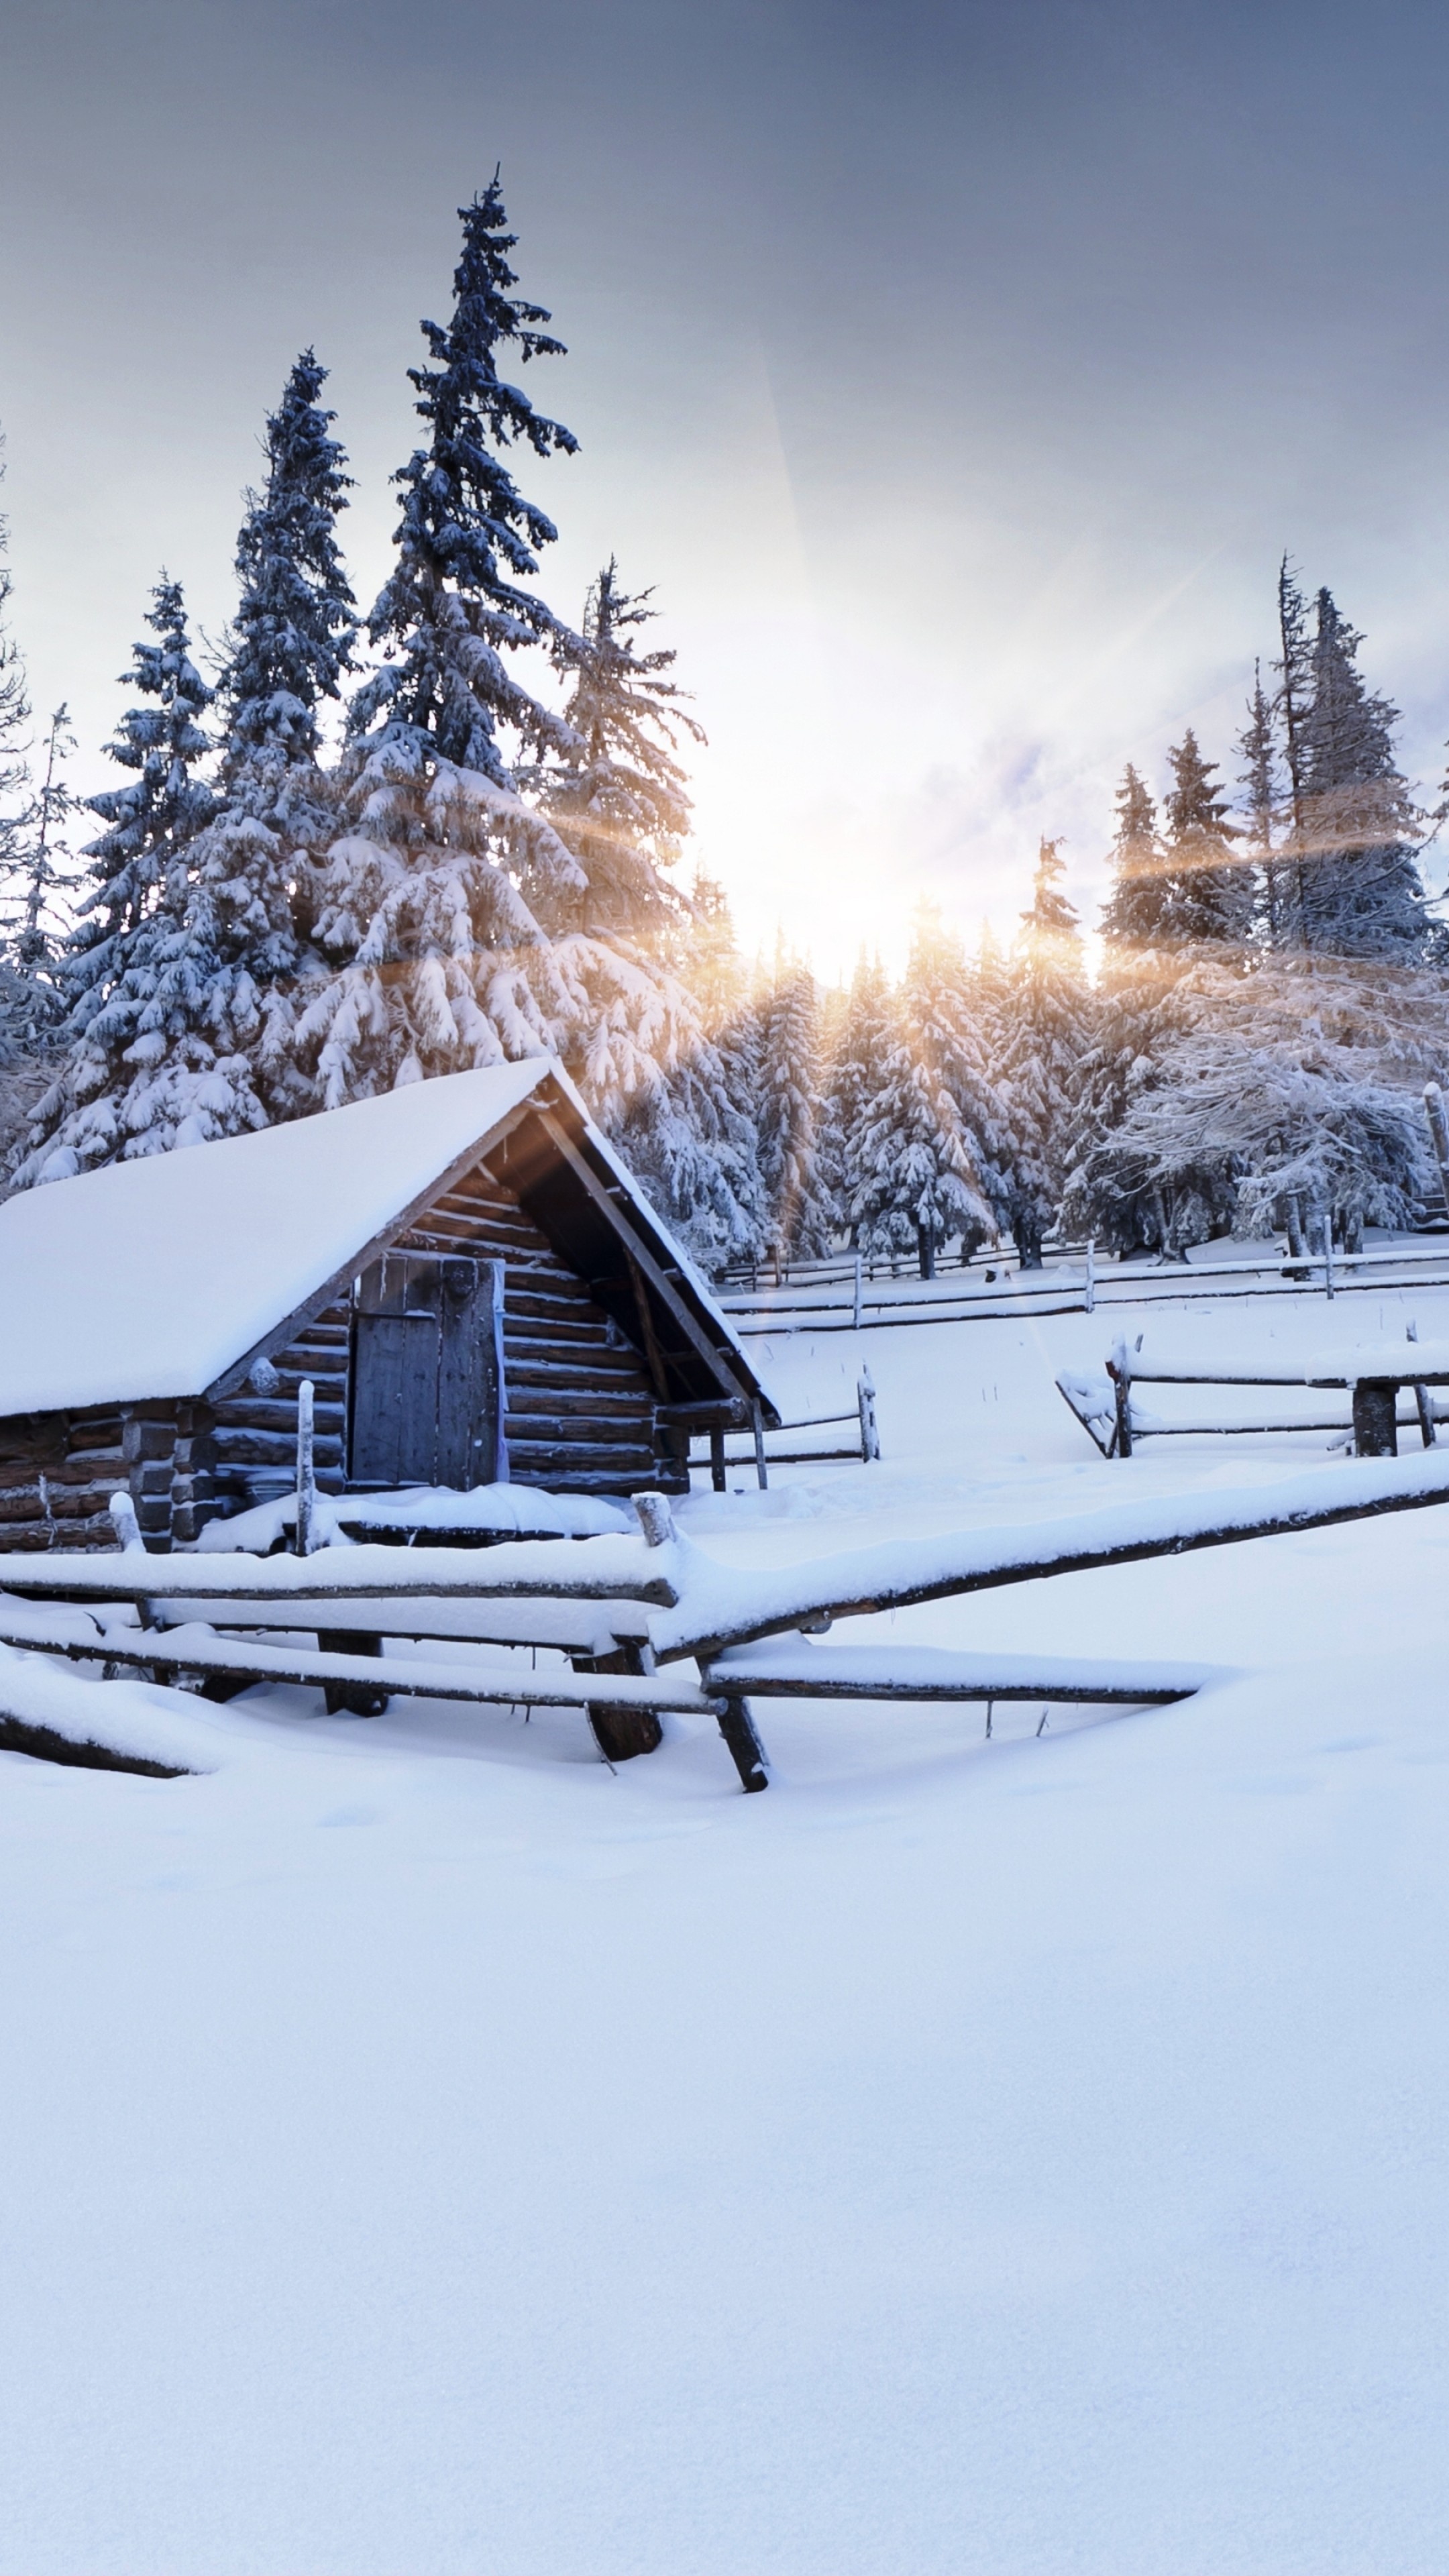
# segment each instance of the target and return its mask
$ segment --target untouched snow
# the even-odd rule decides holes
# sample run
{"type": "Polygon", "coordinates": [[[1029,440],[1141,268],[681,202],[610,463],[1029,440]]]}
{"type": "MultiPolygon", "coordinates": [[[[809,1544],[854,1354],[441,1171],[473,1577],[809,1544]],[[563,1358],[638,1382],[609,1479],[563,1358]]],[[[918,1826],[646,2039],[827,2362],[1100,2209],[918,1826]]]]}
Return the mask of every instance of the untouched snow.
{"type": "MultiPolygon", "coordinates": [[[[980,1709],[758,1702],[774,1785],[747,1799],[708,1719],[671,1718],[662,1752],[609,1773],[571,1710],[473,1712],[419,1700],[375,1722],[313,1717],[312,1695],[270,1687],[218,1710],[5,1658],[5,1688],[122,1695],[138,1744],[199,1774],[163,1782],[0,1757],[1,2064],[0,2570],[15,2576],[903,2576],[1439,2576],[1446,2509],[1449,1847],[1449,1506],[841,1622],[830,1644],[1216,1665],[1199,1697],[1149,1714],[998,1707],[989,1743],[980,1709]]],[[[787,1412],[828,1409],[867,1357],[878,1384],[884,1463],[778,1471],[768,1493],[695,1494],[680,1521],[723,1576],[777,1579],[819,1556],[1246,1492],[1396,1469],[1324,1460],[1324,1437],[1154,1443],[1126,1465],[1097,1458],[1052,1385],[1058,1370],[1099,1371],[1122,1315],[785,1338],[758,1353],[787,1412]]],[[[1177,1317],[1184,1350],[1280,1352],[1301,1370],[1330,1337],[1317,1302],[1177,1317]]],[[[1449,1296],[1416,1289],[1365,1318],[1385,1341],[1449,1331],[1449,1296]]]]}

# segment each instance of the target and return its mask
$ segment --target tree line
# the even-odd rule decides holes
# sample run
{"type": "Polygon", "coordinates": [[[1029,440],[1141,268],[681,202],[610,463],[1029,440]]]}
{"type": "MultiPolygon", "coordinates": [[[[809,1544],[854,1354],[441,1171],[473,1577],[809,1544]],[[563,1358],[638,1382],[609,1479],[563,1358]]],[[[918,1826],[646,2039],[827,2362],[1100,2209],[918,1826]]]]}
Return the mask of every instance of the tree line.
{"type": "Polygon", "coordinates": [[[1057,841],[1044,840],[1016,936],[970,957],[937,912],[919,913],[899,980],[864,956],[848,989],[824,992],[804,959],[745,967],[718,884],[679,876],[691,821],[685,755],[704,736],[666,649],[651,642],[652,600],[604,564],[573,624],[546,603],[537,575],[556,528],[514,478],[513,461],[572,454],[577,442],[499,370],[563,355],[545,310],[519,296],[499,178],[466,208],[450,323],[423,322],[426,361],[408,371],[424,436],[394,478],[400,498],[390,576],[364,616],[349,585],[338,534],[351,483],[315,352],[303,351],[265,428],[263,488],[245,496],[232,623],[203,678],[180,583],[162,573],[124,681],[131,698],[108,750],[122,781],[81,803],[65,782],[72,741],[63,706],[35,742],[0,550],[0,1031],[15,1187],[312,1113],[409,1081],[543,1051],[561,1059],[685,1243],[714,1270],[773,1251],[797,1259],[842,1240],[931,1269],[944,1247],[1010,1237],[1029,1266],[1054,1226],[1171,1253],[1220,1230],[1286,1225],[1291,1239],[1412,1221],[1432,1184],[1416,1087],[1441,1065],[1446,953],[1419,871],[1429,826],[1395,760],[1396,711],[1363,680],[1356,636],[1325,589],[1308,602],[1285,559],[1269,671],[1255,673],[1231,793],[1188,729],[1159,796],[1130,765],[1120,787],[1100,973],[1090,978],[1057,841]],[[74,820],[87,809],[104,827],[73,857],[74,820]]]}

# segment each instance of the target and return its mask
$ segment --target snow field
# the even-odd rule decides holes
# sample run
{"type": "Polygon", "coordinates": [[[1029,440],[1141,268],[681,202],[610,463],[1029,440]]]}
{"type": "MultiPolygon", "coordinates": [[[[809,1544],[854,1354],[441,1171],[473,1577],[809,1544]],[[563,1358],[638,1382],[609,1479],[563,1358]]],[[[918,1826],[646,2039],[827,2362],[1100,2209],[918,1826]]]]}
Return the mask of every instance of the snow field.
{"type": "MultiPolygon", "coordinates": [[[[168,1783],[0,1758],[5,2335],[0,2338],[0,2569],[13,2576],[816,2576],[1410,2576],[1442,2566],[1445,2254],[1448,1511],[1434,1510],[840,1623],[850,1641],[1201,1660],[1229,1670],[1194,1702],[1138,1716],[998,1709],[988,1744],[980,1709],[758,1705],[775,1786],[747,1800],[710,1725],[677,1719],[659,1756],[607,1772],[577,1719],[398,1705],[380,1722],[306,1719],[307,1694],[261,1691],[216,1711],[129,1683],[133,1715],[214,1768],[168,1783]]],[[[767,1495],[696,1496],[680,1516],[695,1543],[739,1570],[904,1537],[1336,1465],[1319,1439],[1153,1445],[1125,1468],[1099,1460],[1051,1384],[1058,1367],[1097,1365],[1124,1318],[1096,1316],[757,1345],[785,1411],[822,1409],[867,1355],[879,1388],[884,1464],[779,1470],[767,1495]]],[[[1323,1348],[1323,1307],[1272,1300],[1181,1321],[1186,1346],[1323,1348]]],[[[1398,1304],[1355,1299],[1353,1336],[1398,1339],[1398,1304]]],[[[1449,1329],[1449,1295],[1412,1297],[1425,1341],[1449,1329]]]]}

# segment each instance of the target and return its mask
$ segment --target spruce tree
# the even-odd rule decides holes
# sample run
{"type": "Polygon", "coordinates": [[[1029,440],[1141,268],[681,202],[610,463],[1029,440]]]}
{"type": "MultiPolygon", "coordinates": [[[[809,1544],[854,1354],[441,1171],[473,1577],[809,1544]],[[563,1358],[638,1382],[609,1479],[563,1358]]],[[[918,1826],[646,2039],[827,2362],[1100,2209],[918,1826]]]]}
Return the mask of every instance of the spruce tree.
{"type": "Polygon", "coordinates": [[[811,970],[799,961],[778,959],[773,989],[763,1012],[759,1060],[759,1136],[761,1173],[767,1198],[770,1242],[778,1258],[819,1257],[827,1253],[833,1212],[821,1152],[823,1069],[820,1039],[818,990],[811,970]]]}
{"type": "Polygon", "coordinates": [[[1312,691],[1312,643],[1308,608],[1294,568],[1285,552],[1280,561],[1277,586],[1278,655],[1273,666],[1279,681],[1272,708],[1282,727],[1284,764],[1288,789],[1285,844],[1280,861],[1279,895],[1280,945],[1303,945],[1306,914],[1306,866],[1309,858],[1305,806],[1307,755],[1305,732],[1312,691]]]}
{"type": "Polygon", "coordinates": [[[519,586],[538,571],[538,551],[557,534],[546,514],[517,489],[505,451],[526,446],[539,459],[575,450],[576,440],[499,373],[499,357],[511,349],[521,364],[562,352],[542,308],[511,295],[510,234],[498,177],[462,214],[463,242],[450,325],[422,324],[432,364],[409,371],[429,438],[395,477],[403,492],[395,567],[367,623],[384,660],[355,697],[341,779],[347,828],[333,845],[317,914],[316,934],[335,971],[305,1013],[298,1033],[327,1104],[389,1088],[395,1083],[570,1044],[575,1009],[536,907],[558,905],[586,876],[552,825],[518,794],[513,766],[576,756],[573,729],[512,676],[508,658],[526,648],[557,648],[568,632],[537,593],[519,586]]]}
{"type": "MultiPolygon", "coordinates": [[[[32,818],[28,758],[31,714],[24,663],[7,621],[13,588],[8,562],[8,520],[0,515],[0,867],[8,873],[14,865],[17,847],[32,818]]],[[[4,461],[0,453],[0,479],[5,473],[4,461]]]]}
{"type": "Polygon", "coordinates": [[[1117,829],[1111,854],[1116,883],[1102,914],[1104,949],[1094,1016],[1095,1033],[1080,1073],[1077,1108],[1067,1158],[1071,1166],[1063,1198],[1064,1221],[1123,1253],[1145,1244],[1164,1246],[1167,1218],[1146,1190],[1135,1196],[1100,1178],[1101,1152],[1139,1092],[1154,1081],[1154,1059],[1176,1023],[1186,958],[1173,948],[1171,863],[1158,830],[1156,804],[1136,770],[1129,763],[1117,799],[1117,829]]]}
{"type": "Polygon", "coordinates": [[[64,764],[75,748],[67,707],[59,707],[50,718],[38,785],[8,839],[0,838],[0,927],[5,943],[0,972],[0,1047],[10,1054],[39,1058],[54,1045],[66,1013],[61,974],[69,900],[80,878],[66,840],[70,818],[84,808],[65,783],[64,764]]]}
{"type": "Polygon", "coordinates": [[[923,1278],[932,1277],[939,1252],[957,1237],[973,1243],[993,1233],[1006,1188],[999,1163],[989,1159],[1004,1143],[1000,1104],[990,1092],[975,1033],[969,1025],[964,958],[932,908],[923,907],[917,918],[908,967],[896,1001],[895,1024],[878,1085],[863,1108],[847,1149],[855,1178],[849,1217],[865,1254],[892,1256],[913,1248],[923,1278]]]}
{"type": "Polygon", "coordinates": [[[1368,691],[1356,663],[1361,637],[1346,624],[1327,588],[1317,593],[1312,665],[1312,698],[1302,727],[1303,886],[1301,934],[1305,948],[1351,958],[1403,957],[1407,962],[1422,951],[1428,928],[1415,851],[1419,815],[1394,755],[1393,734],[1399,713],[1387,700],[1368,691]]]}
{"type": "Polygon", "coordinates": [[[1275,837],[1281,817],[1280,762],[1272,705],[1263,687],[1260,663],[1254,662],[1254,692],[1247,704],[1247,722],[1236,743],[1242,762],[1240,777],[1247,820],[1246,845],[1259,874],[1261,932],[1270,950],[1284,944],[1293,918],[1293,885],[1289,870],[1275,852],[1275,837]]]}
{"type": "MultiPolygon", "coordinates": [[[[114,1078],[117,1151],[152,1151],[241,1133],[316,1105],[297,1065],[293,1034],[306,961],[302,927],[311,858],[326,842],[332,812],[320,761],[319,711],[323,700],[337,698],[356,623],[334,529],[349,486],[341,448],[330,433],[334,416],[319,400],[326,373],[310,349],[298,359],[265,433],[267,479],[262,493],[249,493],[235,556],[241,593],[216,699],[223,726],[220,764],[208,815],[189,843],[177,916],[164,904],[129,958],[127,992],[144,1010],[143,1041],[126,1048],[114,1078]]],[[[96,1134],[98,1099],[86,1095],[87,1134],[96,1134]]]]}
{"type": "Polygon", "coordinates": [[[183,923],[167,954],[150,1011],[166,1040],[164,1057],[139,1069],[121,1112],[127,1132],[149,1131],[157,1148],[239,1134],[317,1105],[298,1065],[293,1032],[309,975],[304,921],[316,853],[325,847],[333,812],[321,761],[319,720],[323,701],[338,699],[357,624],[335,532],[349,485],[342,448],[330,433],[335,415],[319,401],[326,373],[310,348],[297,361],[265,432],[266,484],[248,495],[235,558],[240,590],[217,700],[224,726],[213,816],[194,842],[183,923]]]}
{"type": "Polygon", "coordinates": [[[1168,926],[1172,946],[1241,952],[1251,929],[1254,893],[1250,868],[1234,858],[1231,845],[1239,836],[1228,818],[1228,800],[1217,780],[1215,764],[1204,761],[1192,727],[1167,754],[1173,785],[1166,802],[1168,857],[1168,926]]]}
{"type": "Polygon", "coordinates": [[[1023,1269],[1041,1267],[1043,1236],[1059,1214],[1075,1127],[1080,1083],[1088,1050],[1091,1010],[1078,917],[1060,889],[1065,871],[1058,840],[1041,840],[1030,909],[1024,915],[999,1015],[999,1035],[992,1063],[1008,1127],[1007,1211],[1023,1269]]]}
{"type": "Polygon", "coordinates": [[[676,655],[668,648],[639,651],[636,632],[654,617],[648,592],[632,597],[622,588],[612,559],[589,591],[581,635],[556,640],[555,664],[573,682],[564,713],[575,746],[539,778],[539,804],[578,866],[576,879],[537,886],[536,915],[553,942],[554,964],[571,997],[565,1057],[599,1118],[609,1127],[662,1091],[671,1067],[696,1051],[704,1032],[674,963],[687,939],[689,906],[670,878],[689,830],[691,805],[677,749],[681,733],[699,744],[706,739],[672,673],[676,655]]]}
{"type": "Polygon", "coordinates": [[[37,1107],[17,1181],[52,1180],[114,1159],[154,1151],[171,1139],[155,1132],[134,1081],[163,1063],[167,1055],[166,1012],[157,995],[185,940],[185,916],[195,840],[215,812],[212,790],[192,773],[211,746],[199,720],[213,699],[192,661],[182,588],[163,573],[146,620],[158,641],[137,643],[131,669],[123,676],[144,702],[126,710],[108,755],[132,776],[129,784],[86,800],[109,828],[85,849],[95,884],[80,909],[61,972],[69,1004],[63,1034],[67,1051],[55,1081],[37,1107]]]}
{"type": "Polygon", "coordinates": [[[1156,803],[1133,765],[1128,762],[1116,800],[1117,823],[1111,856],[1115,882],[1102,914],[1102,934],[1110,949],[1118,951],[1130,971],[1137,952],[1150,952],[1171,943],[1171,887],[1168,863],[1158,832],[1156,803]]]}
{"type": "Polygon", "coordinates": [[[227,762],[238,766],[250,753],[270,770],[314,763],[319,754],[319,712],[324,701],[337,703],[359,623],[337,539],[337,521],[352,486],[343,449],[331,433],[336,414],[319,399],[328,374],[310,346],[294,363],[277,410],[266,422],[264,445],[268,473],[262,493],[249,493],[235,558],[241,596],[231,629],[231,652],[217,693],[227,728],[227,762]]]}
{"type": "Polygon", "coordinates": [[[747,977],[738,947],[727,891],[720,881],[697,869],[689,895],[688,917],[678,957],[681,972],[687,980],[707,1036],[717,1041],[730,1026],[744,1002],[747,977]]]}
{"type": "Polygon", "coordinates": [[[852,1208],[858,1173],[854,1161],[870,1107],[882,1084],[896,1029],[889,982],[879,957],[861,952],[850,986],[836,1044],[830,1061],[826,1101],[826,1127],[829,1144],[829,1182],[835,1225],[854,1235],[852,1208]]]}

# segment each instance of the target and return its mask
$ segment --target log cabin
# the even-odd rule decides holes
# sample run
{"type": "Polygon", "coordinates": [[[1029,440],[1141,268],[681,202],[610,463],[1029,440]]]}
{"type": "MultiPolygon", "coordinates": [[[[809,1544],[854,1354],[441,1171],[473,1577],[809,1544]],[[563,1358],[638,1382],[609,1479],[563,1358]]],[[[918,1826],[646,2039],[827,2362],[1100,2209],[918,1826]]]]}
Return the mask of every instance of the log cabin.
{"type": "Polygon", "coordinates": [[[0,1206],[0,1548],[111,1547],[110,1496],[129,1489],[147,1546],[162,1551],[194,1539],[206,1522],[288,1494],[294,1484],[299,1385],[314,1383],[317,1486],[332,1495],[431,1485],[466,1490],[506,1479],[559,1492],[623,1497],[642,1487],[687,1492],[690,1431],[780,1419],[733,1330],[554,1062],[541,1058],[437,1079],[256,1134],[125,1161],[19,1193],[0,1206]]]}

